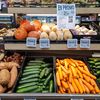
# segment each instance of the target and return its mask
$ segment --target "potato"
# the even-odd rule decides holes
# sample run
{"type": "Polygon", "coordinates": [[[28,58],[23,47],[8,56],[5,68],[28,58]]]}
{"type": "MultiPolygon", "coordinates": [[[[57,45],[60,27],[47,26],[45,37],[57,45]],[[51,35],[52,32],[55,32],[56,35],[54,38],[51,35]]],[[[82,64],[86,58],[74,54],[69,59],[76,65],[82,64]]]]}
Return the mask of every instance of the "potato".
{"type": "Polygon", "coordinates": [[[0,93],[4,93],[6,91],[6,87],[3,87],[1,84],[0,87],[0,93]]]}
{"type": "Polygon", "coordinates": [[[7,67],[5,63],[3,62],[1,62],[0,65],[0,70],[5,69],[7,69],[7,67]]]}
{"type": "Polygon", "coordinates": [[[10,74],[10,72],[6,69],[4,69],[0,71],[0,84],[3,86],[7,86],[11,77],[10,74]]]}
{"type": "Polygon", "coordinates": [[[10,81],[8,85],[8,88],[12,88],[17,78],[18,73],[17,68],[15,65],[11,70],[11,72],[10,70],[11,76],[10,81]]]}

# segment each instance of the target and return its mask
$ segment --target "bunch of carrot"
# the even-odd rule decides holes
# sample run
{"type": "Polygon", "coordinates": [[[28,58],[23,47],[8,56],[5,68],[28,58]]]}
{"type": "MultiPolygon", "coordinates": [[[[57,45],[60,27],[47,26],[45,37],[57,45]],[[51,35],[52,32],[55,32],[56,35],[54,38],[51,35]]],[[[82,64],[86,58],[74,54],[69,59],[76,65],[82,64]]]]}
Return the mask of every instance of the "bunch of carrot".
{"type": "Polygon", "coordinates": [[[96,77],[89,72],[88,68],[84,62],[80,60],[77,60],[69,58],[69,59],[67,58],[65,59],[56,59],[56,77],[58,89],[58,91],[56,92],[61,93],[76,93],[81,94],[86,93],[90,94],[89,93],[97,94],[95,93],[100,93],[100,91],[95,81],[96,79],[96,77]]]}

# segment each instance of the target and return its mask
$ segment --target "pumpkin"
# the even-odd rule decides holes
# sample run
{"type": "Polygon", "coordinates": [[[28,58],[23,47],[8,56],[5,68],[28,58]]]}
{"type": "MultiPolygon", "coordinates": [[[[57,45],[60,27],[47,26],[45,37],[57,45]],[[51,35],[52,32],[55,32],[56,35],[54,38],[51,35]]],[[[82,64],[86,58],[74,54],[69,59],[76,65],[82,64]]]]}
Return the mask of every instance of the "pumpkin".
{"type": "Polygon", "coordinates": [[[27,32],[34,31],[35,29],[34,25],[29,22],[25,22],[27,23],[23,23],[20,27],[25,29],[27,32]]]}
{"type": "Polygon", "coordinates": [[[35,31],[39,31],[41,28],[41,22],[39,20],[35,20],[34,19],[33,24],[35,28],[35,31]]]}
{"type": "Polygon", "coordinates": [[[40,37],[40,33],[36,31],[32,31],[28,33],[28,37],[31,37],[39,39],[40,37]]]}
{"type": "Polygon", "coordinates": [[[16,28],[15,34],[15,38],[18,40],[22,40],[26,38],[27,37],[27,33],[25,29],[23,28],[18,28],[17,30],[16,28]]]}

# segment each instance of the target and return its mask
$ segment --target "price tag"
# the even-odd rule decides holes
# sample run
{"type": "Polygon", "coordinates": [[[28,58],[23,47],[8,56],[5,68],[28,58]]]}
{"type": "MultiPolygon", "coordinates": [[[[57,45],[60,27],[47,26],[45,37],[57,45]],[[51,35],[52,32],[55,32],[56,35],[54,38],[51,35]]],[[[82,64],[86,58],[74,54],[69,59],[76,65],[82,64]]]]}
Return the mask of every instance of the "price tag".
{"type": "Polygon", "coordinates": [[[29,47],[36,47],[37,41],[37,39],[35,38],[28,37],[26,40],[26,46],[29,47]]]}
{"type": "Polygon", "coordinates": [[[90,39],[80,39],[80,48],[90,48],[90,39]]]}
{"type": "Polygon", "coordinates": [[[5,49],[4,45],[4,41],[3,37],[0,37],[0,53],[4,53],[5,49]]]}
{"type": "Polygon", "coordinates": [[[41,49],[46,48],[50,48],[50,40],[48,39],[40,39],[39,41],[40,45],[40,48],[43,48],[41,49]]]}
{"type": "Polygon", "coordinates": [[[76,16],[76,9],[75,4],[57,4],[57,28],[60,29],[71,29],[75,28],[76,16]]]}
{"type": "Polygon", "coordinates": [[[68,39],[67,42],[67,47],[70,48],[77,48],[78,46],[78,40],[76,39],[68,39]]]}

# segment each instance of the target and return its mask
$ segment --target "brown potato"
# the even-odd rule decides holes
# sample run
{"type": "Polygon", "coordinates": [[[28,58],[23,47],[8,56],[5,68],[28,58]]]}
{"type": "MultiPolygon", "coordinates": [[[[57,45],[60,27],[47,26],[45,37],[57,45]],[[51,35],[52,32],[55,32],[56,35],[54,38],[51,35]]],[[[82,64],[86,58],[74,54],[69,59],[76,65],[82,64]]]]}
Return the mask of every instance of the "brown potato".
{"type": "Polygon", "coordinates": [[[6,91],[6,87],[3,87],[1,84],[0,87],[0,93],[4,93],[6,91]]]}
{"type": "Polygon", "coordinates": [[[16,67],[14,66],[11,71],[10,74],[11,72],[11,77],[10,81],[8,85],[8,88],[12,88],[12,87],[14,84],[17,78],[18,72],[16,67]]]}
{"type": "Polygon", "coordinates": [[[7,67],[5,63],[4,62],[0,62],[0,70],[5,69],[7,69],[7,67]]]}
{"type": "Polygon", "coordinates": [[[6,69],[4,69],[0,71],[0,84],[4,86],[8,85],[9,82],[11,77],[10,74],[10,72],[6,69]]]}

